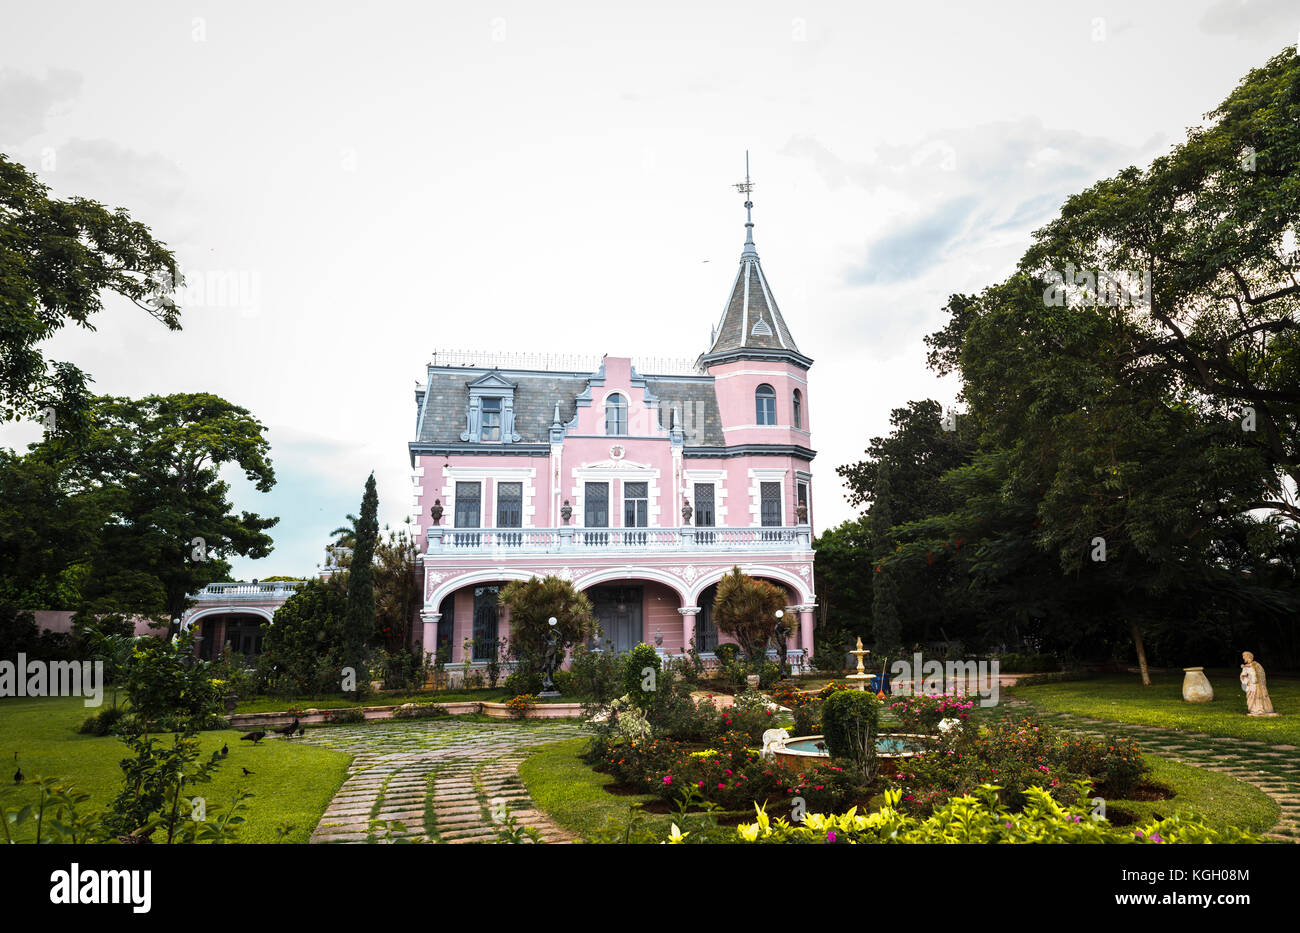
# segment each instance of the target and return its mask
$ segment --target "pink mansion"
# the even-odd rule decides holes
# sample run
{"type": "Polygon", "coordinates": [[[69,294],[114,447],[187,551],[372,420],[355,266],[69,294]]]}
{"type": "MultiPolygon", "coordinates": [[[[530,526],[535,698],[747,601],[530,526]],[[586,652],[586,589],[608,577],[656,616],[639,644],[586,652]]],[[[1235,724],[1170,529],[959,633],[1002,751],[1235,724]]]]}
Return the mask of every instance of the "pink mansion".
{"type": "Polygon", "coordinates": [[[735,566],[779,585],[789,594],[787,618],[799,621],[789,640],[791,664],[807,663],[813,644],[813,577],[809,369],[813,361],[799,350],[777,306],[753,244],[751,219],[735,280],[709,347],[693,365],[663,366],[607,355],[593,368],[536,358],[454,356],[428,365],[425,384],[416,387],[416,438],[409,442],[424,589],[422,647],[460,665],[470,644],[473,664],[487,660],[509,629],[497,608],[497,591],[507,581],[552,573],[572,582],[592,599],[609,647],[620,652],[645,641],[667,654],[681,654],[692,642],[707,656],[719,643],[711,612],[716,583],[735,566]]]}

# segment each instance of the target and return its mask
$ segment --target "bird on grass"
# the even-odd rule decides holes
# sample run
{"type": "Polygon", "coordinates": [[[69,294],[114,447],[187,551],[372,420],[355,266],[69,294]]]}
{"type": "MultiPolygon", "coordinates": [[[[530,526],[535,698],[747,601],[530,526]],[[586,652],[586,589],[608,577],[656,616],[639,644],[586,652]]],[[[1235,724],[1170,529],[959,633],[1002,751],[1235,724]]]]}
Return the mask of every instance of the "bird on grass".
{"type": "Polygon", "coordinates": [[[18,763],[18,756],[16,751],[14,754],[14,758],[16,766],[16,770],[14,776],[14,784],[22,783],[24,776],[20,766],[18,763]]]}
{"type": "Polygon", "coordinates": [[[305,728],[300,726],[297,733],[300,738],[304,736],[305,732],[305,728]]]}
{"type": "Polygon", "coordinates": [[[292,737],[292,734],[299,729],[300,725],[298,717],[296,715],[291,723],[284,727],[274,730],[275,733],[287,737],[292,737]]]}
{"type": "Polygon", "coordinates": [[[241,741],[252,741],[255,746],[257,744],[268,734],[264,731],[255,731],[241,736],[241,741]]]}
{"type": "Polygon", "coordinates": [[[245,767],[241,767],[242,773],[243,771],[244,776],[250,776],[256,773],[250,771],[245,767]]]}
{"type": "Polygon", "coordinates": [[[228,756],[229,752],[228,745],[229,744],[223,743],[222,750],[221,748],[220,753],[223,758],[228,756]]]}

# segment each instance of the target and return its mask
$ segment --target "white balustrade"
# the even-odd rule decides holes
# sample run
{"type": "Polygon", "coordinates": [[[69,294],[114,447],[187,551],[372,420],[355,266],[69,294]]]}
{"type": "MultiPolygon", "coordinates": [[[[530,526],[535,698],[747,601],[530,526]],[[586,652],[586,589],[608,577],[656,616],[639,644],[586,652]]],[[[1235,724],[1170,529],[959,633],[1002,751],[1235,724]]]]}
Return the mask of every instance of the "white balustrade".
{"type": "Polygon", "coordinates": [[[427,531],[427,553],[457,552],[524,553],[563,553],[591,551],[777,551],[806,550],[811,548],[811,534],[809,525],[732,528],[718,527],[589,528],[585,527],[539,528],[451,528],[436,526],[427,531]]]}

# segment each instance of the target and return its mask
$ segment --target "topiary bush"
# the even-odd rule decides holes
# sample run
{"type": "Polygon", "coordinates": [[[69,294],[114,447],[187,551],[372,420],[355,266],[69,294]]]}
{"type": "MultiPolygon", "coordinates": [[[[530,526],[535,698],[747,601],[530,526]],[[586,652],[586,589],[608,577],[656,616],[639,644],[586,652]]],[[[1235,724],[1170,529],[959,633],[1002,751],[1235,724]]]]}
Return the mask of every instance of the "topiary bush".
{"type": "Polygon", "coordinates": [[[867,778],[873,776],[876,768],[875,742],[878,729],[880,701],[868,691],[842,690],[834,693],[822,703],[821,714],[824,739],[831,757],[851,760],[867,778]]]}
{"type": "Polygon", "coordinates": [[[642,643],[627,652],[623,661],[623,685],[625,693],[634,704],[643,708],[651,705],[659,688],[662,673],[660,657],[652,646],[642,643]]]}

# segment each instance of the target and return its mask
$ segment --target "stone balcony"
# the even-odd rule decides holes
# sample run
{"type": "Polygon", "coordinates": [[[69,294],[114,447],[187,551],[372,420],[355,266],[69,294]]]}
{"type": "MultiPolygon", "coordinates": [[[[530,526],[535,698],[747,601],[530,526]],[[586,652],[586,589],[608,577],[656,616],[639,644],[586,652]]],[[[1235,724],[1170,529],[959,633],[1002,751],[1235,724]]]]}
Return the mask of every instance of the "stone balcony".
{"type": "Polygon", "coordinates": [[[224,603],[243,600],[254,601],[262,601],[274,599],[287,599],[304,586],[306,581],[275,581],[263,583],[254,583],[238,582],[209,584],[192,596],[200,603],[209,602],[220,602],[224,603]]]}
{"type": "Polygon", "coordinates": [[[811,549],[811,528],[805,524],[793,526],[732,527],[583,528],[579,527],[480,529],[433,527],[428,530],[426,554],[571,554],[689,552],[785,552],[811,549]]]}

